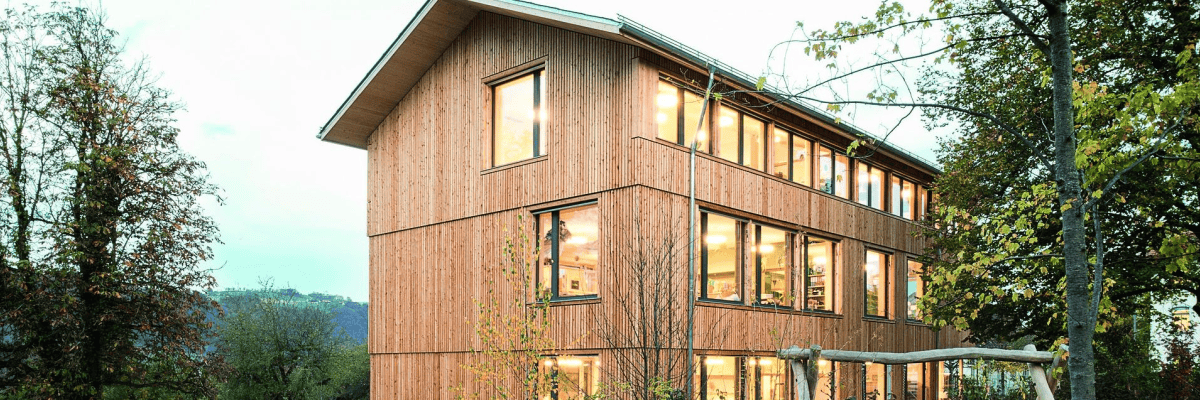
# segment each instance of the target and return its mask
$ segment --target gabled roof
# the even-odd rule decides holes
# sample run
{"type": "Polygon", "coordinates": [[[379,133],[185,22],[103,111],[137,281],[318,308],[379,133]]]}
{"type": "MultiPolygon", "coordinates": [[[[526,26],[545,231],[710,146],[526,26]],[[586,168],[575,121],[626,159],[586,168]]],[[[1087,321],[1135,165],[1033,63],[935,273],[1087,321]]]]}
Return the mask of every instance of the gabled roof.
{"type": "MultiPolygon", "coordinates": [[[[368,137],[481,10],[638,46],[703,70],[712,65],[718,74],[745,87],[755,88],[756,79],[698,51],[624,17],[614,20],[516,0],[428,0],[316,136],[321,140],[365,149],[368,137]]],[[[764,91],[766,96],[837,131],[878,140],[872,135],[812,106],[771,94],[779,92],[768,86],[764,91]]],[[[941,173],[940,168],[921,158],[883,141],[881,147],[893,154],[933,173],[941,173]]]]}

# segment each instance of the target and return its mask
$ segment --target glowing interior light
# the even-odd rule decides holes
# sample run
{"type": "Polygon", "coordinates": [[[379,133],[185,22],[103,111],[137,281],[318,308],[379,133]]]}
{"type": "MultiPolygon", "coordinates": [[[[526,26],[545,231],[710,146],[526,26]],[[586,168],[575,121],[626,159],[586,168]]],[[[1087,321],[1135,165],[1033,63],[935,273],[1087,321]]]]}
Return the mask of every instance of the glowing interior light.
{"type": "Polygon", "coordinates": [[[870,367],[874,365],[874,363],[870,361],[866,361],[864,364],[865,366],[870,367]]]}
{"type": "Polygon", "coordinates": [[[724,127],[728,126],[733,124],[733,120],[731,117],[725,116],[721,116],[719,119],[719,126],[724,127]]]}
{"type": "Polygon", "coordinates": [[[576,245],[585,244],[589,242],[589,238],[585,236],[581,235],[575,235],[568,239],[567,243],[576,245]]]}
{"type": "Polygon", "coordinates": [[[764,253],[770,253],[774,251],[775,249],[773,245],[769,244],[764,244],[760,246],[759,247],[759,251],[763,252],[764,253]]]}
{"type": "Polygon", "coordinates": [[[756,365],[756,361],[753,359],[749,359],[748,361],[748,365],[751,366],[752,366],[756,365]]]}
{"type": "Polygon", "coordinates": [[[706,365],[720,365],[724,364],[724,360],[722,359],[712,358],[708,358],[704,361],[706,365]]]}
{"type": "Polygon", "coordinates": [[[722,235],[707,235],[706,238],[706,243],[711,244],[718,245],[727,242],[728,238],[722,235]]]}
{"type": "Polygon", "coordinates": [[[762,359],[764,360],[760,360],[759,363],[761,365],[772,365],[772,361],[768,359],[762,359]]]}
{"type": "Polygon", "coordinates": [[[535,118],[536,114],[536,110],[530,110],[528,113],[528,118],[531,119],[535,118]]]}
{"type": "Polygon", "coordinates": [[[826,262],[826,258],[824,257],[819,257],[821,256],[813,258],[813,263],[816,264],[825,264],[826,262]]]}
{"type": "Polygon", "coordinates": [[[657,98],[657,102],[658,106],[664,108],[668,108],[675,107],[678,103],[678,99],[676,95],[672,94],[660,94],[657,98]]]}
{"type": "Polygon", "coordinates": [[[781,142],[782,138],[778,136],[775,136],[774,138],[774,142],[778,143],[781,142]]]}
{"type": "Polygon", "coordinates": [[[858,179],[861,181],[866,181],[868,176],[867,172],[863,171],[861,171],[858,175],[858,179]]]}
{"type": "Polygon", "coordinates": [[[579,359],[573,358],[568,358],[564,359],[559,359],[559,366],[577,367],[583,365],[583,361],[579,359]]]}
{"type": "Polygon", "coordinates": [[[656,118],[657,118],[657,122],[662,123],[667,121],[667,117],[666,114],[662,113],[657,113],[656,118]]]}
{"type": "Polygon", "coordinates": [[[903,190],[902,192],[902,196],[908,198],[910,198],[912,195],[911,190],[903,190]]]}
{"type": "Polygon", "coordinates": [[[547,366],[553,366],[554,364],[554,360],[550,359],[548,359],[544,361],[544,365],[547,366]]]}
{"type": "Polygon", "coordinates": [[[828,360],[824,359],[819,359],[818,361],[818,365],[822,367],[824,367],[828,365],[828,360]]]}
{"type": "Polygon", "coordinates": [[[544,121],[547,119],[547,111],[544,109],[543,108],[540,112],[540,118],[543,122],[544,121]]]}
{"type": "Polygon", "coordinates": [[[702,130],[696,132],[696,140],[698,141],[702,141],[706,140],[707,136],[707,135],[706,131],[702,130]]]}

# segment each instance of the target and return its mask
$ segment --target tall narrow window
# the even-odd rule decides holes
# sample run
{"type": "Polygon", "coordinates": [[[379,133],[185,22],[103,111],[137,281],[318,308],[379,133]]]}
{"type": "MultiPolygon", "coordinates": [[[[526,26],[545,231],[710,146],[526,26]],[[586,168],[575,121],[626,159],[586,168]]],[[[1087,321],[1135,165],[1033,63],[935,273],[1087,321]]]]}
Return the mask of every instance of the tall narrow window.
{"type": "Polygon", "coordinates": [[[760,171],[765,171],[766,163],[766,123],[729,107],[718,106],[716,115],[718,131],[715,141],[715,147],[716,155],[729,161],[745,165],[760,171]]]}
{"type": "Polygon", "coordinates": [[[598,356],[559,356],[545,358],[539,366],[543,375],[553,377],[550,387],[550,392],[542,395],[538,399],[551,400],[583,400],[597,394],[599,383],[599,361],[598,356]]]}
{"type": "Polygon", "coordinates": [[[857,181],[858,201],[860,203],[876,209],[882,210],[884,206],[883,201],[884,197],[883,193],[884,189],[884,175],[883,171],[868,164],[861,163],[857,163],[858,169],[857,181]]]}
{"type": "Polygon", "coordinates": [[[889,286],[889,275],[887,269],[887,255],[883,253],[872,250],[866,250],[865,277],[865,315],[879,317],[888,317],[888,298],[887,294],[889,286]]]}
{"type": "Polygon", "coordinates": [[[835,243],[827,239],[808,236],[805,240],[804,308],[809,310],[828,311],[834,311],[833,305],[835,282],[834,278],[835,268],[835,243]]]}
{"type": "Polygon", "coordinates": [[[766,149],[766,141],[765,137],[766,125],[764,121],[748,116],[743,114],[741,119],[742,125],[742,157],[740,163],[754,169],[761,171],[765,171],[766,149]]]}
{"type": "Polygon", "coordinates": [[[892,191],[891,195],[892,213],[903,218],[911,220],[915,219],[914,208],[915,185],[910,181],[897,177],[893,176],[891,180],[892,191]]]}
{"type": "Polygon", "coordinates": [[[540,241],[540,265],[537,283],[540,292],[551,299],[590,297],[598,294],[598,206],[591,204],[538,214],[537,222],[540,241]]]}
{"type": "Polygon", "coordinates": [[[790,168],[791,163],[789,157],[791,135],[787,132],[775,126],[771,131],[773,153],[772,156],[770,173],[779,178],[790,179],[790,168]]]}
{"type": "Polygon", "coordinates": [[[921,320],[920,311],[917,306],[917,302],[924,294],[925,286],[923,281],[920,276],[923,271],[923,264],[911,260],[907,262],[907,318],[911,320],[921,320]]]}
{"type": "Polygon", "coordinates": [[[723,216],[706,212],[701,214],[701,234],[703,238],[701,244],[700,297],[707,299],[741,302],[740,282],[741,274],[742,222],[723,216]]]}
{"type": "Polygon", "coordinates": [[[834,193],[836,196],[848,199],[850,198],[850,193],[849,158],[844,155],[838,154],[835,156],[834,175],[834,193]]]}
{"type": "Polygon", "coordinates": [[[746,399],[769,400],[786,400],[791,398],[791,381],[788,377],[790,369],[787,362],[773,357],[746,357],[747,382],[746,399]]]}
{"type": "Polygon", "coordinates": [[[880,400],[891,399],[889,375],[887,372],[889,365],[868,362],[864,364],[863,400],[880,400]]]}
{"type": "Polygon", "coordinates": [[[833,154],[832,150],[824,146],[818,146],[817,167],[817,177],[818,190],[832,194],[834,193],[834,171],[833,154]]]}
{"type": "Polygon", "coordinates": [[[700,115],[704,106],[703,97],[667,81],[659,81],[658,92],[655,100],[656,106],[656,121],[658,128],[658,137],[682,146],[690,146],[698,133],[697,152],[712,152],[708,145],[708,124],[699,125],[700,115]]]}
{"type": "Polygon", "coordinates": [[[532,158],[547,154],[545,87],[542,70],[538,70],[501,83],[493,87],[493,96],[494,100],[492,164],[497,166],[532,158]]]}
{"type": "Polygon", "coordinates": [[[906,365],[905,391],[903,400],[924,400],[925,389],[924,378],[925,365],[922,363],[911,363],[906,365]]]}
{"type": "Polygon", "coordinates": [[[839,381],[837,375],[837,369],[834,362],[824,359],[820,359],[817,363],[818,377],[816,387],[813,391],[815,393],[814,400],[834,400],[838,398],[839,381]]]}
{"type": "Polygon", "coordinates": [[[735,163],[739,162],[740,119],[737,111],[723,106],[719,106],[716,113],[717,129],[717,135],[714,146],[715,155],[735,163]]]}
{"type": "Polygon", "coordinates": [[[802,137],[796,135],[792,135],[791,170],[791,180],[806,186],[812,186],[811,178],[812,180],[811,171],[813,162],[812,151],[812,142],[802,137]]]}
{"type": "Polygon", "coordinates": [[[765,226],[755,225],[757,243],[754,248],[757,272],[757,297],[760,304],[780,306],[790,305],[793,296],[790,289],[791,275],[791,262],[792,254],[788,232],[765,226]]]}

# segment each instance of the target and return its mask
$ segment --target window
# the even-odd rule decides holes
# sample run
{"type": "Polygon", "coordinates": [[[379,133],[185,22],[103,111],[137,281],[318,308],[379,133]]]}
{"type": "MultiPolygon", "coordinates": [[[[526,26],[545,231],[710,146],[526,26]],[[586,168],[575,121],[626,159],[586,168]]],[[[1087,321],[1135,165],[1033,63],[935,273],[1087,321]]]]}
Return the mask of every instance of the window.
{"type": "Polygon", "coordinates": [[[597,394],[599,381],[599,361],[598,356],[558,356],[544,359],[539,367],[543,376],[549,376],[554,378],[550,385],[551,389],[549,393],[542,394],[538,399],[545,400],[581,400],[597,394]]]}
{"type": "Polygon", "coordinates": [[[1183,332],[1189,332],[1192,325],[1190,320],[1191,314],[1189,308],[1185,306],[1180,306],[1172,308],[1172,323],[1175,328],[1176,329],[1183,332]]]}
{"type": "Polygon", "coordinates": [[[858,169],[857,181],[858,201],[860,203],[876,209],[883,210],[884,204],[884,171],[867,164],[861,163],[857,163],[858,169]]]}
{"type": "Polygon", "coordinates": [[[816,237],[805,236],[804,298],[804,308],[809,310],[834,311],[833,305],[835,282],[834,278],[835,266],[835,243],[830,240],[816,237]]]}
{"type": "Polygon", "coordinates": [[[816,385],[813,391],[815,395],[813,400],[836,400],[838,394],[839,382],[836,365],[835,363],[825,359],[819,359],[817,363],[818,377],[816,385]]]}
{"type": "Polygon", "coordinates": [[[818,189],[827,193],[833,194],[840,197],[849,199],[849,177],[848,172],[849,160],[847,156],[835,153],[833,150],[825,146],[819,146],[817,163],[818,175],[818,189]]]}
{"type": "Polygon", "coordinates": [[[765,226],[755,225],[756,243],[754,249],[756,265],[757,297],[759,304],[781,306],[788,306],[792,304],[791,277],[791,266],[792,250],[789,232],[765,226]]]}
{"type": "Polygon", "coordinates": [[[503,82],[493,87],[493,134],[492,165],[497,166],[537,157],[547,154],[547,138],[545,126],[546,118],[544,71],[538,70],[503,82]]]}
{"type": "Polygon", "coordinates": [[[727,400],[740,399],[740,358],[731,356],[700,356],[702,368],[698,368],[700,383],[698,387],[700,391],[700,398],[706,400],[727,400]]]}
{"type": "Polygon", "coordinates": [[[771,130],[772,143],[771,168],[768,172],[779,178],[790,179],[791,169],[791,160],[789,156],[791,149],[790,143],[791,139],[791,135],[787,132],[776,127],[771,130]]]}
{"type": "Polygon", "coordinates": [[[594,203],[544,212],[537,215],[537,227],[540,239],[539,248],[539,273],[537,277],[537,285],[539,292],[551,299],[559,299],[597,296],[598,292],[598,208],[594,203]]]}
{"type": "Polygon", "coordinates": [[[772,130],[772,174],[778,178],[787,179],[811,187],[812,156],[811,158],[812,145],[811,141],[798,135],[791,133],[776,126],[772,130]]]}
{"type": "Polygon", "coordinates": [[[704,104],[702,96],[694,93],[667,81],[660,81],[656,103],[657,107],[656,120],[658,126],[659,138],[684,146],[690,146],[694,138],[698,140],[697,152],[711,153],[707,137],[708,124],[706,120],[699,132],[699,136],[695,135],[704,104]]]}
{"type": "Polygon", "coordinates": [[[791,135],[792,144],[791,149],[791,180],[806,186],[811,186],[812,155],[812,142],[802,137],[795,135],[791,135]]]}
{"type": "Polygon", "coordinates": [[[741,302],[740,280],[742,268],[742,259],[741,252],[743,240],[742,230],[743,222],[716,214],[704,212],[701,215],[701,234],[704,239],[701,243],[701,273],[700,297],[706,299],[741,302]]]}
{"type": "Polygon", "coordinates": [[[929,212],[929,189],[918,185],[916,189],[917,196],[915,210],[915,220],[920,220],[929,212]]]}
{"type": "Polygon", "coordinates": [[[961,392],[961,378],[963,377],[962,360],[938,361],[938,369],[940,372],[940,382],[938,396],[939,400],[951,398],[952,394],[956,395],[961,392]]]}
{"type": "Polygon", "coordinates": [[[723,106],[717,106],[717,130],[714,147],[717,156],[761,171],[765,171],[766,149],[766,122],[749,116],[739,111],[723,106]]]}
{"type": "Polygon", "coordinates": [[[888,318],[888,290],[889,286],[888,261],[888,255],[872,250],[866,250],[865,277],[865,315],[888,318]]]}
{"type": "Polygon", "coordinates": [[[787,361],[773,357],[739,356],[697,356],[701,367],[696,370],[697,387],[700,399],[713,400],[784,400],[793,398],[792,388],[793,382],[790,376],[790,367],[787,361]]]}
{"type": "Polygon", "coordinates": [[[890,390],[890,376],[887,365],[876,363],[868,362],[863,365],[864,377],[862,391],[864,400],[883,400],[892,398],[890,390]]]}
{"type": "Polygon", "coordinates": [[[891,178],[891,212],[896,215],[906,219],[915,220],[914,209],[914,199],[915,191],[913,182],[894,176],[891,178]]]}
{"type": "Polygon", "coordinates": [[[924,380],[924,364],[920,363],[911,363],[906,365],[905,370],[906,379],[905,380],[905,391],[903,400],[924,400],[924,393],[925,389],[924,380]]]}
{"type": "Polygon", "coordinates": [[[907,264],[907,318],[910,320],[921,320],[920,310],[917,307],[917,301],[924,295],[925,285],[920,275],[923,271],[923,264],[918,262],[909,260],[907,264]]]}

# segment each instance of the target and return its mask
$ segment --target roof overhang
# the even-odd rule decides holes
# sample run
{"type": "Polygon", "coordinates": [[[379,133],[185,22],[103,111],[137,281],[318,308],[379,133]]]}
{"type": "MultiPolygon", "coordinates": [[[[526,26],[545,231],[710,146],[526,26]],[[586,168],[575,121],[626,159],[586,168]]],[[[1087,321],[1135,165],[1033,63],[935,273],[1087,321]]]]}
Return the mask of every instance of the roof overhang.
{"type": "Polygon", "coordinates": [[[477,15],[479,11],[487,11],[599,37],[629,43],[621,34],[619,23],[612,20],[529,3],[505,0],[428,0],[324,126],[318,135],[321,140],[363,149],[367,148],[367,139],[425,73],[477,15]]]}

